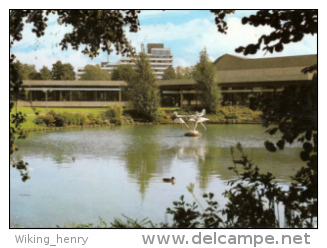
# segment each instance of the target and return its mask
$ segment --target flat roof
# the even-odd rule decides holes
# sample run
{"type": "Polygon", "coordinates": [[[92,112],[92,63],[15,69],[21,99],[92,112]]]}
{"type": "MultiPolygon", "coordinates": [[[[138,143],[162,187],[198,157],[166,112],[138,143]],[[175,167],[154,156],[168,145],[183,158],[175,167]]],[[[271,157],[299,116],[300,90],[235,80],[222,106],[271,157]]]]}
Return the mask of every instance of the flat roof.
{"type": "MultiPolygon", "coordinates": [[[[23,86],[31,86],[35,87],[37,86],[41,87],[64,86],[127,86],[127,83],[124,81],[94,81],[68,80],[24,80],[23,82],[23,86]]],[[[158,80],[157,82],[159,86],[174,85],[194,85],[196,82],[192,79],[177,79],[173,80],[158,80]]]]}
{"type": "Polygon", "coordinates": [[[122,81],[100,81],[84,80],[86,81],[78,80],[24,80],[23,82],[23,86],[39,86],[43,87],[60,86],[127,86],[126,82],[122,81]]]}
{"type": "Polygon", "coordinates": [[[252,58],[241,57],[228,54],[225,54],[214,61],[214,65],[218,71],[246,70],[259,69],[283,68],[298,67],[306,67],[311,66],[317,63],[317,54],[308,55],[292,56],[279,57],[263,58],[256,58],[252,59],[252,58]]]}

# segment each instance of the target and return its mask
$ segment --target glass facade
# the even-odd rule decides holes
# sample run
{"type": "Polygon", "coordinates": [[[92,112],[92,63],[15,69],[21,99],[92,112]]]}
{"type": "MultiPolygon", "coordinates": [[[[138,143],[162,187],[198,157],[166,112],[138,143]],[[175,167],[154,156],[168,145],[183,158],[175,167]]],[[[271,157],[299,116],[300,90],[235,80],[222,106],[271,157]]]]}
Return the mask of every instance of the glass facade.
{"type": "Polygon", "coordinates": [[[151,54],[153,55],[164,56],[170,56],[170,49],[164,49],[166,50],[162,49],[156,49],[152,48],[151,54]]]}
{"type": "MultiPolygon", "coordinates": [[[[86,88],[59,88],[53,88],[46,93],[40,89],[26,88],[24,93],[18,96],[18,99],[30,101],[41,102],[49,101],[54,102],[129,102],[128,93],[124,87],[106,88],[96,88],[94,87],[90,88],[84,87],[86,88]]],[[[249,105],[251,101],[255,100],[260,96],[278,97],[281,88],[276,88],[272,86],[263,87],[223,86],[222,89],[222,93],[223,99],[221,104],[224,106],[235,105],[249,105]]],[[[188,106],[192,105],[196,105],[200,103],[200,98],[192,86],[187,88],[182,88],[174,89],[166,85],[166,90],[161,90],[161,106],[166,107],[179,107],[182,105],[188,106]]]]}
{"type": "MultiPolygon", "coordinates": [[[[93,91],[95,90],[86,91],[58,90],[49,92],[47,94],[47,100],[50,101],[106,101],[122,101],[127,100],[127,96],[122,92],[116,91],[93,91]]],[[[44,101],[46,100],[46,96],[44,92],[42,91],[38,91],[34,90],[36,91],[29,91],[28,94],[28,100],[33,101],[44,101]]]]}

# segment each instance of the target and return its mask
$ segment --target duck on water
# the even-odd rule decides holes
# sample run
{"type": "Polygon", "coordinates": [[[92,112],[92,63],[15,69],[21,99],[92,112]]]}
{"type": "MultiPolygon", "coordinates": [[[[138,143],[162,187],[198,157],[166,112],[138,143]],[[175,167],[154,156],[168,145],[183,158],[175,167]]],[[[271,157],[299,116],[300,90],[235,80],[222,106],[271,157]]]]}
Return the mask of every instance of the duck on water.
{"type": "Polygon", "coordinates": [[[170,178],[163,178],[163,181],[166,182],[174,182],[175,177],[174,179],[174,177],[170,178]]]}

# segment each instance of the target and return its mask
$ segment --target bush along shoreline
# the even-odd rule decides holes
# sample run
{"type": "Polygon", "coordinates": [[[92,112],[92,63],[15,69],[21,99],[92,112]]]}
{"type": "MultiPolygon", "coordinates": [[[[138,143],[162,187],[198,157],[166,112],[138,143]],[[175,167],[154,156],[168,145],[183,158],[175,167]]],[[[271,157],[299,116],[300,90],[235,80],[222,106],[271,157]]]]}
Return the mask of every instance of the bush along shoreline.
{"type": "MultiPolygon", "coordinates": [[[[209,113],[204,116],[209,119],[208,124],[261,124],[261,112],[252,110],[250,108],[243,106],[225,106],[220,108],[216,113],[209,113]]],[[[201,108],[191,107],[184,107],[179,109],[167,109],[159,110],[157,120],[161,124],[173,124],[174,117],[173,112],[176,111],[180,114],[184,115],[193,114],[197,111],[200,112],[203,110],[201,108]]]]}
{"type": "MultiPolygon", "coordinates": [[[[27,120],[33,122],[33,128],[24,128],[24,132],[44,131],[53,130],[60,130],[76,128],[86,128],[103,127],[123,125],[149,125],[172,124],[174,123],[174,116],[173,112],[176,111],[180,114],[194,114],[197,109],[185,107],[181,108],[160,108],[157,112],[157,117],[155,121],[149,121],[141,116],[134,109],[127,110],[123,110],[122,106],[114,105],[98,113],[82,113],[62,112],[58,112],[51,110],[47,113],[42,115],[36,114],[36,117],[32,120],[27,120]]],[[[208,114],[205,116],[209,119],[208,124],[261,124],[261,111],[254,111],[244,106],[228,106],[226,107],[222,107],[214,114],[208,114]]]]}

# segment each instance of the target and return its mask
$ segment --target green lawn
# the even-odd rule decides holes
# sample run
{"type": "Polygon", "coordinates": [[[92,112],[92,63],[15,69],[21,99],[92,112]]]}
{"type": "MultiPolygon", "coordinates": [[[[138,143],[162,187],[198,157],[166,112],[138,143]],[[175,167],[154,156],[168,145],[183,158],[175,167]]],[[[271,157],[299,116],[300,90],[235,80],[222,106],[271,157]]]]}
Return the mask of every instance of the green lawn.
{"type": "MultiPolygon", "coordinates": [[[[48,108],[48,111],[52,110],[58,113],[66,112],[75,113],[98,113],[102,112],[106,110],[106,108],[48,108]]],[[[34,114],[34,110],[30,107],[17,107],[17,108],[17,112],[21,112],[27,115],[29,115],[34,114]]],[[[40,114],[45,114],[46,112],[46,108],[36,108],[36,111],[40,114]]],[[[16,110],[16,108],[13,108],[13,112],[15,112],[16,110]]]]}

